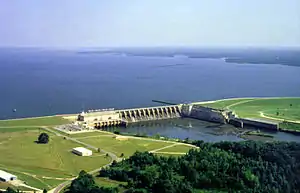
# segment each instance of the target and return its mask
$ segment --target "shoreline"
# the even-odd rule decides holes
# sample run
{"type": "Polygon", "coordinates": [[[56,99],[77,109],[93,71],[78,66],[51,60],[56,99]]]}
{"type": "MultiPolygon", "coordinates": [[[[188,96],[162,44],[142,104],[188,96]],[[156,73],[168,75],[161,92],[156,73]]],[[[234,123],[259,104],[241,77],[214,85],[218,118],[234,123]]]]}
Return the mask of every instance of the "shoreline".
{"type": "MultiPolygon", "coordinates": [[[[282,100],[289,99],[299,99],[300,101],[300,97],[292,97],[286,96],[288,97],[244,97],[228,98],[216,100],[205,101],[193,102],[188,104],[195,105],[216,104],[224,102],[222,101],[241,100],[246,100],[248,99],[252,101],[251,99],[256,100],[266,100],[271,99],[269,100],[276,99],[274,100],[279,99],[277,100],[284,99],[282,100]]],[[[277,131],[283,132],[290,133],[296,135],[300,135],[300,125],[298,120],[293,122],[287,121],[290,119],[285,119],[272,117],[262,116],[264,114],[260,112],[259,116],[267,121],[268,120],[277,120],[280,125],[283,121],[281,120],[285,120],[287,124],[296,124],[295,128],[288,126],[288,128],[282,128],[279,124],[277,131]],[[298,123],[299,125],[299,130],[298,127],[298,123]]],[[[70,121],[69,117],[73,116],[77,116],[77,114],[73,114],[67,113],[69,114],[60,114],[44,116],[30,117],[19,118],[9,119],[0,120],[0,124],[3,123],[12,121],[33,120],[39,121],[38,120],[38,119],[49,118],[59,118],[63,120],[67,120],[70,121]]],[[[230,104],[226,106],[231,108],[232,104],[231,104],[230,104]]],[[[238,102],[233,104],[233,105],[240,104],[240,102],[238,102]]],[[[117,112],[120,109],[116,109],[117,112]]],[[[239,116],[239,113],[237,113],[237,116],[239,116]]],[[[184,105],[182,104],[177,104],[180,105],[184,105]]],[[[219,109],[221,108],[217,108],[215,109],[219,109]]]]}

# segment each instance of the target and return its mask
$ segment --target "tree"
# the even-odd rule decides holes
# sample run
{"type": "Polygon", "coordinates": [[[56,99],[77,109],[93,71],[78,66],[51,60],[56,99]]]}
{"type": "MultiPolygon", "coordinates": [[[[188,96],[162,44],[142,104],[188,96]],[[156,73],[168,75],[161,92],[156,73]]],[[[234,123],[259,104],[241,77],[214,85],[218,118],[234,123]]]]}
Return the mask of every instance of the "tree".
{"type": "Polygon", "coordinates": [[[155,136],[154,134],[154,138],[159,139],[161,138],[159,137],[161,137],[159,133],[158,132],[155,136]]]}
{"type": "Polygon", "coordinates": [[[47,193],[47,190],[45,189],[44,188],[43,193],[47,193]]]}
{"type": "Polygon", "coordinates": [[[185,138],[184,142],[188,143],[189,141],[189,137],[185,138]]]}
{"type": "Polygon", "coordinates": [[[87,173],[83,170],[79,173],[79,176],[74,180],[72,182],[68,192],[73,193],[85,193],[91,191],[95,186],[95,182],[92,175],[91,175],[87,173]]]}
{"type": "Polygon", "coordinates": [[[46,133],[41,133],[38,138],[38,141],[36,142],[43,144],[47,144],[49,141],[49,135],[46,133]]]}
{"type": "Polygon", "coordinates": [[[123,154],[122,152],[120,157],[123,157],[124,156],[124,152],[123,154]]]}

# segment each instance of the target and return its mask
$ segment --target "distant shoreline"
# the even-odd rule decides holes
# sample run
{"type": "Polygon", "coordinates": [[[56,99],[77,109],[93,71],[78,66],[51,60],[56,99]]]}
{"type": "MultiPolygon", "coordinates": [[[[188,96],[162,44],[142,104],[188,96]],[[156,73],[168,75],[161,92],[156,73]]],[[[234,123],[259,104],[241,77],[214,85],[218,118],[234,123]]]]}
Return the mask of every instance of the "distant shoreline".
{"type": "Polygon", "coordinates": [[[287,57],[284,53],[281,57],[281,54],[271,50],[266,51],[267,56],[265,56],[259,52],[252,53],[253,50],[249,51],[249,53],[246,51],[243,53],[236,52],[222,53],[222,51],[218,52],[217,51],[213,52],[208,52],[204,50],[197,52],[171,52],[173,51],[159,53],[161,52],[153,50],[139,53],[141,51],[135,51],[129,52],[131,51],[115,50],[95,50],[93,51],[78,51],[77,54],[114,54],[126,56],[130,56],[153,57],[171,57],[171,58],[180,56],[181,57],[191,58],[206,59],[218,59],[222,60],[227,63],[246,64],[276,64],[290,66],[300,67],[300,51],[298,50],[291,50],[295,55],[299,55],[298,57],[287,57]]]}

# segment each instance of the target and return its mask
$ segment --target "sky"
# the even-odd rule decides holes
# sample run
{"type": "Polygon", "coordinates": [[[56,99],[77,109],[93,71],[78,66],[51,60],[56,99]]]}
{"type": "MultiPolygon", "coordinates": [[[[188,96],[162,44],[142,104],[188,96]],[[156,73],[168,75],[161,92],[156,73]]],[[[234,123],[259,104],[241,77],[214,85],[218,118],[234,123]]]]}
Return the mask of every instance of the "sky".
{"type": "Polygon", "coordinates": [[[300,46],[300,0],[0,0],[0,46],[68,47],[119,47],[142,46],[268,46],[300,46]]]}

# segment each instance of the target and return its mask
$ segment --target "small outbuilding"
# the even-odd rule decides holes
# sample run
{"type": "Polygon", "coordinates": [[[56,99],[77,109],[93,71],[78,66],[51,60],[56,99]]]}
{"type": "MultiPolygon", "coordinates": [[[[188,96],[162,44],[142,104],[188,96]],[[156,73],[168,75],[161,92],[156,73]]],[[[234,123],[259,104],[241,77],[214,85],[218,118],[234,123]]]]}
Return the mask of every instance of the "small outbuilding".
{"type": "Polygon", "coordinates": [[[9,173],[2,170],[0,170],[0,181],[2,181],[6,182],[15,180],[18,178],[14,175],[9,173]]]}
{"type": "Polygon", "coordinates": [[[72,151],[73,153],[78,155],[81,156],[91,156],[92,155],[92,151],[83,147],[75,147],[77,148],[73,148],[72,151]]]}

